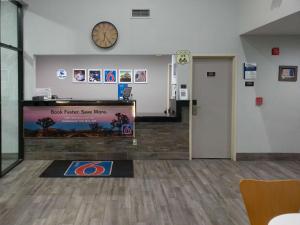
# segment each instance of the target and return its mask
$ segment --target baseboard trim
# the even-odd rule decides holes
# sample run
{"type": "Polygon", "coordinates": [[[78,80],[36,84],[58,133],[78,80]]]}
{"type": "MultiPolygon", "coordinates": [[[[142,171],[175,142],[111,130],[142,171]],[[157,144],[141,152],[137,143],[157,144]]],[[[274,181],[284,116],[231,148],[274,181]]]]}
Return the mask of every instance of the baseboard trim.
{"type": "Polygon", "coordinates": [[[296,161],[300,160],[300,153],[237,153],[236,157],[237,161],[246,161],[263,160],[281,160],[296,161]]]}
{"type": "Polygon", "coordinates": [[[190,157],[188,151],[184,152],[139,152],[141,151],[135,152],[96,152],[61,152],[46,151],[42,152],[25,152],[25,159],[28,160],[92,160],[90,159],[97,160],[136,160],[166,160],[170,159],[179,160],[186,160],[190,157]]]}

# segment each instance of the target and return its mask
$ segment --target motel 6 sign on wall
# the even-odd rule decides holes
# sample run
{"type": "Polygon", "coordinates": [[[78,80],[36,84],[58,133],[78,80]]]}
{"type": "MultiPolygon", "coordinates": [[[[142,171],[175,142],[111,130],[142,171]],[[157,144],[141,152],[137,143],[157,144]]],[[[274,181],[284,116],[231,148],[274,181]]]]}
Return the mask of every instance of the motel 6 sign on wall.
{"type": "Polygon", "coordinates": [[[178,64],[185,65],[183,64],[188,64],[190,61],[191,55],[190,51],[186,50],[180,50],[176,52],[176,63],[178,64]]]}

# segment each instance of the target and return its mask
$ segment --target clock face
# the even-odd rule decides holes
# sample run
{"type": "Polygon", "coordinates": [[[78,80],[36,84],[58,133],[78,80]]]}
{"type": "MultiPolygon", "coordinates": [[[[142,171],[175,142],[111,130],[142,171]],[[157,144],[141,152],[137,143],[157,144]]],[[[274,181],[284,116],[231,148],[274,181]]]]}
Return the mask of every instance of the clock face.
{"type": "Polygon", "coordinates": [[[109,48],[113,46],[117,41],[118,37],[118,32],[116,28],[112,23],[104,21],[105,22],[101,22],[95,25],[92,31],[92,39],[97,46],[101,48],[109,48]]]}

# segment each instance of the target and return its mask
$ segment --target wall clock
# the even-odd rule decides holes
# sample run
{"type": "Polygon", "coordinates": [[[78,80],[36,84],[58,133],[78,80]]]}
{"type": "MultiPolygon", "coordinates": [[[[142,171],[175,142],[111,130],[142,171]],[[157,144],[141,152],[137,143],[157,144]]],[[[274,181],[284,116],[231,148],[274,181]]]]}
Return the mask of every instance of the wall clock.
{"type": "Polygon", "coordinates": [[[118,39],[118,31],[115,26],[111,23],[106,21],[104,21],[95,25],[92,31],[92,39],[93,41],[98,47],[103,48],[109,48],[113,46],[114,46],[118,39]]]}

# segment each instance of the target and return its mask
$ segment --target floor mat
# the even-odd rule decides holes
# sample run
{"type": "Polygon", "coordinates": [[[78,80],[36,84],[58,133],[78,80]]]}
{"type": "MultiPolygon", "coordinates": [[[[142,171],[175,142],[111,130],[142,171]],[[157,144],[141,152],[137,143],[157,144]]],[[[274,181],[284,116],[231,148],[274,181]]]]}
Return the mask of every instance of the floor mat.
{"type": "Polygon", "coordinates": [[[79,178],[86,177],[96,177],[101,178],[116,177],[134,177],[133,160],[111,160],[91,161],[59,160],[54,160],[48,167],[39,177],[49,177],[55,178],[62,177],[60,178],[81,177],[79,178]]]}

